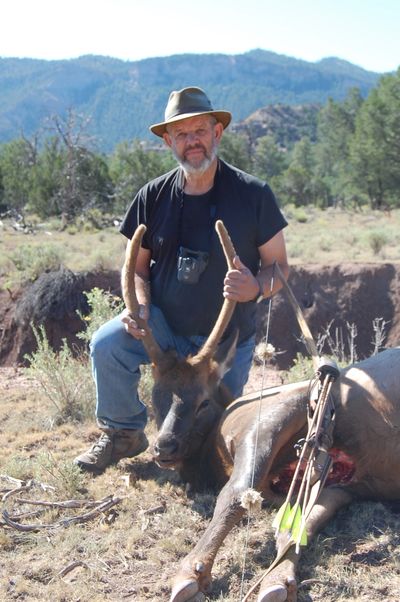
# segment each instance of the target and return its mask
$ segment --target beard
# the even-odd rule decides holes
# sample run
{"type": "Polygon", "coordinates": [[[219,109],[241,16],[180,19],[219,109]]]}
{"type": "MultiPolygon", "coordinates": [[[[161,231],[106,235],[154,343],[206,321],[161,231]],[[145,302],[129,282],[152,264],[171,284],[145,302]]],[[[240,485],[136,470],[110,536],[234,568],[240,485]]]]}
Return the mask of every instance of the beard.
{"type": "Polygon", "coordinates": [[[204,156],[202,160],[197,164],[193,164],[183,156],[177,154],[175,149],[172,148],[172,150],[174,157],[179,164],[183,170],[185,174],[196,175],[201,175],[206,172],[215,159],[217,155],[217,144],[214,140],[212,146],[208,153],[206,149],[203,145],[197,145],[193,148],[200,148],[204,151],[204,156]]]}

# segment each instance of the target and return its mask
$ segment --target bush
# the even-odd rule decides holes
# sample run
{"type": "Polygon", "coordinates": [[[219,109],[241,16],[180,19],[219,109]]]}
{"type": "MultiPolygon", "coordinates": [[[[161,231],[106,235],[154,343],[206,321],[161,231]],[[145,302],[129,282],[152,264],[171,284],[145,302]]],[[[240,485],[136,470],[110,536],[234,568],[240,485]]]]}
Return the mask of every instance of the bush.
{"type": "Polygon", "coordinates": [[[61,265],[61,251],[53,245],[45,244],[40,246],[28,245],[22,245],[9,255],[9,258],[15,266],[16,274],[10,276],[14,284],[37,280],[42,272],[54,270],[58,270],[61,265]]]}
{"type": "Polygon", "coordinates": [[[313,361],[311,357],[304,357],[301,353],[297,353],[296,357],[293,361],[293,366],[288,370],[284,372],[283,382],[288,383],[293,383],[309,379],[313,376],[315,369],[314,371],[313,361]]]}
{"type": "Polygon", "coordinates": [[[95,287],[89,291],[83,292],[87,298],[90,309],[90,313],[84,317],[79,311],[78,314],[81,319],[85,322],[87,326],[85,330],[77,334],[78,338],[89,343],[95,331],[103,324],[107,321],[120,314],[124,308],[124,304],[121,298],[99,288],[95,287]]]}
{"type": "MultiPolygon", "coordinates": [[[[82,354],[79,358],[75,357],[64,339],[61,351],[56,352],[51,348],[43,325],[37,329],[32,325],[37,344],[37,350],[26,357],[30,364],[27,370],[40,384],[46,396],[51,402],[55,408],[56,412],[53,420],[58,424],[67,421],[80,422],[92,417],[95,403],[95,389],[87,353],[82,354]]],[[[120,314],[123,308],[123,303],[120,298],[98,288],[94,288],[90,292],[85,292],[91,312],[86,316],[78,315],[87,323],[87,328],[76,335],[89,344],[94,332],[104,323],[110,319],[120,314]]],[[[153,382],[150,366],[143,366],[139,394],[144,401],[149,401],[153,382]]]]}
{"type": "Polygon", "coordinates": [[[384,247],[389,241],[389,240],[385,232],[380,230],[373,230],[368,235],[368,241],[371,248],[374,254],[376,255],[380,253],[384,247]]]}
{"type": "Polygon", "coordinates": [[[78,358],[74,357],[65,340],[60,351],[57,353],[50,347],[43,325],[39,329],[33,328],[37,344],[37,351],[25,357],[31,365],[26,369],[40,384],[47,399],[51,401],[56,410],[54,421],[58,423],[69,421],[83,421],[93,414],[95,395],[94,383],[91,374],[87,355],[78,358]]]}

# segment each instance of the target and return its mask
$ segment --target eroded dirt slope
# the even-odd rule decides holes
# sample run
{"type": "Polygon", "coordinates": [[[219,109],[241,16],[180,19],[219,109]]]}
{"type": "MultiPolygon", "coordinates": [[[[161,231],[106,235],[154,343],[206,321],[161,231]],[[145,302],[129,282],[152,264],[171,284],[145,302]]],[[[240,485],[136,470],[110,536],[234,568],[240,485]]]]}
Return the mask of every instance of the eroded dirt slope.
{"type": "MultiPolygon", "coordinates": [[[[328,329],[333,340],[341,342],[345,352],[349,351],[349,326],[355,325],[357,334],[355,341],[358,358],[370,355],[374,347],[373,321],[378,318],[385,323],[386,346],[400,345],[400,264],[351,264],[329,265],[312,265],[292,268],[289,281],[294,293],[300,304],[314,337],[318,340],[328,329]]],[[[86,296],[82,293],[96,286],[120,295],[119,272],[74,274],[67,269],[42,275],[35,283],[12,295],[8,291],[0,289],[0,322],[1,334],[0,365],[9,366],[24,363],[24,355],[35,349],[35,342],[30,323],[44,324],[51,345],[57,349],[65,337],[71,345],[80,345],[75,333],[83,329],[83,325],[76,311],[87,312],[86,296]]],[[[285,294],[281,292],[272,299],[269,339],[281,353],[277,357],[277,368],[288,369],[298,352],[305,352],[295,314],[285,294]]],[[[268,302],[264,301],[258,307],[257,323],[258,339],[264,338],[267,326],[268,302]]],[[[323,351],[329,352],[327,345],[323,351]]]]}

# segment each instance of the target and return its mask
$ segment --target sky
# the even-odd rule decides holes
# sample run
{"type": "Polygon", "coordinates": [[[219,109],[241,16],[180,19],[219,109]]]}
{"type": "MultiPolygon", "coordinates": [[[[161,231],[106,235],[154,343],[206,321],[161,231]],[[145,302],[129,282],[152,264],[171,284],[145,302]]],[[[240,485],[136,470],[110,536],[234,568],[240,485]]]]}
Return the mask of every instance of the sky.
{"type": "Polygon", "coordinates": [[[202,0],[198,2],[187,0],[3,0],[0,27],[0,57],[25,57],[51,60],[75,58],[87,54],[92,54],[132,60],[186,53],[210,53],[239,54],[258,48],[313,62],[323,58],[335,56],[371,71],[382,73],[396,70],[400,64],[400,0],[202,0]]]}

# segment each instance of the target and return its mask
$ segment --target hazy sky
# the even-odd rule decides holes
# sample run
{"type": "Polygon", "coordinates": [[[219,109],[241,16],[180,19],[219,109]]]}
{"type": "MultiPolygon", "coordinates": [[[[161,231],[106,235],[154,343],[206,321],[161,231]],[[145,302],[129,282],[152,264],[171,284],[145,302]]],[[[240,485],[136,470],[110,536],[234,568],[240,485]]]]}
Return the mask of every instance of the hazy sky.
{"type": "Polygon", "coordinates": [[[0,57],[23,57],[53,59],[73,58],[86,54],[104,55],[129,60],[183,53],[219,53],[236,54],[259,48],[314,62],[327,56],[337,56],[374,72],[394,71],[400,64],[400,0],[204,0],[198,1],[182,0],[3,0],[0,30],[0,57]]]}

